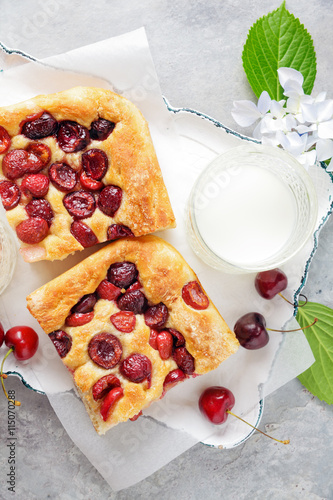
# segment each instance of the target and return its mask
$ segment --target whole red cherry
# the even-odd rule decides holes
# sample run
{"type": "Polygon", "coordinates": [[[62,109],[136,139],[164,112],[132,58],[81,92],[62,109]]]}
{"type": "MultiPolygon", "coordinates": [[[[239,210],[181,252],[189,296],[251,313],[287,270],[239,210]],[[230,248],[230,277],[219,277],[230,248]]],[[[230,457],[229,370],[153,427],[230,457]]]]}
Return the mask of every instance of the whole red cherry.
{"type": "Polygon", "coordinates": [[[1,322],[0,323],[0,347],[2,346],[4,339],[4,334],[5,336],[4,329],[1,322]]]}
{"type": "Polygon", "coordinates": [[[269,300],[279,294],[288,287],[288,280],[286,274],[280,269],[276,268],[271,270],[261,272],[256,275],[255,282],[255,287],[258,293],[264,298],[269,300]]]}
{"type": "Polygon", "coordinates": [[[31,328],[27,326],[16,326],[9,329],[5,334],[5,343],[7,347],[12,348],[15,358],[20,361],[26,360],[31,358],[36,352],[38,348],[39,343],[39,339],[37,333],[31,328]]]}
{"type": "Polygon", "coordinates": [[[199,408],[202,414],[212,423],[216,425],[221,424],[225,422],[228,416],[228,410],[230,411],[233,407],[235,403],[235,399],[233,393],[226,388],[219,386],[211,386],[204,391],[201,395],[199,399],[199,408]]]}

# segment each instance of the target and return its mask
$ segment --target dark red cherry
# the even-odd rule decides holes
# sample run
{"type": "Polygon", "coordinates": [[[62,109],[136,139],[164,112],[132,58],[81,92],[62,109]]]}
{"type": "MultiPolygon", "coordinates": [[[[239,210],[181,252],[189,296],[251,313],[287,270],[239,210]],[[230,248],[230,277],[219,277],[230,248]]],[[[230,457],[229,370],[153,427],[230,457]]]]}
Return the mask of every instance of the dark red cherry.
{"type": "Polygon", "coordinates": [[[105,119],[101,118],[99,118],[99,119],[91,123],[90,133],[90,137],[94,140],[105,141],[112,132],[115,126],[115,123],[105,119]]]}
{"type": "Polygon", "coordinates": [[[239,318],[234,327],[234,331],[237,338],[240,344],[245,348],[251,350],[259,349],[265,346],[269,342],[269,337],[266,328],[266,322],[264,317],[259,313],[255,312],[251,312],[246,314],[239,318]]]}
{"type": "Polygon", "coordinates": [[[59,145],[62,150],[67,153],[71,153],[83,150],[90,142],[89,131],[85,127],[74,121],[66,120],[60,122],[57,134],[57,137],[59,145]]]}
{"type": "Polygon", "coordinates": [[[27,118],[23,124],[21,131],[23,135],[33,140],[39,139],[53,135],[56,131],[58,126],[57,122],[51,114],[47,112],[43,112],[31,116],[27,118]]]}
{"type": "Polygon", "coordinates": [[[26,147],[26,151],[36,156],[41,160],[43,167],[44,167],[48,164],[51,159],[51,155],[52,155],[50,148],[45,144],[44,143],[32,142],[26,147]]]}
{"type": "Polygon", "coordinates": [[[11,140],[9,135],[5,128],[1,126],[0,127],[0,154],[2,154],[6,152],[9,148],[11,144],[11,140]]]}
{"type": "Polygon", "coordinates": [[[82,165],[84,170],[89,177],[96,181],[100,181],[104,176],[108,168],[108,160],[107,156],[104,151],[95,148],[87,150],[82,156],[82,165]]]}
{"type": "Polygon", "coordinates": [[[27,219],[20,222],[16,228],[16,232],[19,239],[23,242],[31,245],[39,243],[47,236],[49,228],[48,222],[44,218],[40,217],[31,217],[27,219]]]}
{"type": "Polygon", "coordinates": [[[87,313],[92,311],[97,301],[97,295],[94,293],[84,295],[72,308],[71,311],[73,313],[87,313]]]}
{"type": "Polygon", "coordinates": [[[0,182],[0,194],[1,200],[5,210],[10,210],[16,207],[19,202],[21,197],[21,193],[19,188],[14,182],[7,180],[0,182]]]}
{"type": "Polygon", "coordinates": [[[128,237],[134,237],[134,235],[130,228],[129,229],[126,225],[118,224],[113,224],[108,227],[107,232],[107,240],[111,241],[119,238],[128,237]]]}
{"type": "Polygon", "coordinates": [[[235,398],[231,391],[223,387],[217,386],[213,386],[206,389],[201,395],[199,399],[199,408],[204,417],[214,424],[217,425],[221,424],[225,422],[228,416],[228,412],[232,409],[235,403],[235,398]]]}
{"type": "Polygon", "coordinates": [[[75,221],[71,224],[70,231],[71,233],[81,245],[85,248],[91,247],[99,242],[95,234],[90,227],[85,224],[84,222],[80,221],[75,221]]]}
{"type": "Polygon", "coordinates": [[[144,354],[135,353],[124,359],[120,366],[120,373],[125,377],[132,382],[136,383],[140,383],[147,379],[150,380],[152,369],[152,365],[150,360],[144,354]]]}
{"type": "Polygon", "coordinates": [[[116,387],[120,387],[120,385],[121,385],[119,380],[116,376],[112,374],[108,374],[99,379],[93,386],[92,389],[93,398],[96,402],[106,396],[107,393],[111,390],[116,387]]]}
{"type": "Polygon", "coordinates": [[[98,198],[98,206],[101,211],[106,215],[113,217],[118,210],[121,204],[122,198],[122,190],[119,186],[109,185],[102,189],[98,198]]]}
{"type": "Polygon", "coordinates": [[[111,265],[108,270],[107,275],[108,280],[114,285],[120,288],[127,288],[136,280],[138,275],[138,271],[134,263],[127,261],[117,262],[111,265]]]}
{"type": "Polygon", "coordinates": [[[181,346],[174,349],[173,358],[179,368],[187,375],[191,375],[194,373],[195,369],[195,361],[193,357],[187,350],[184,346],[181,346]]]}
{"type": "Polygon", "coordinates": [[[31,328],[27,326],[15,326],[6,331],[4,340],[7,347],[13,348],[14,355],[17,360],[26,360],[31,358],[36,352],[38,348],[39,342],[39,338],[37,333],[31,328]]]}
{"type": "Polygon", "coordinates": [[[30,174],[25,177],[22,181],[21,186],[21,190],[24,195],[28,197],[42,198],[46,195],[49,189],[49,180],[47,176],[41,173],[34,174],[30,174]]]}
{"type": "Polygon", "coordinates": [[[144,294],[139,290],[135,290],[133,291],[128,291],[124,294],[119,297],[117,301],[118,308],[123,311],[131,311],[135,314],[140,314],[144,313],[148,306],[148,301],[144,294]]]}
{"type": "Polygon", "coordinates": [[[78,180],[78,176],[77,172],[66,163],[64,162],[54,162],[50,167],[48,172],[49,178],[56,188],[61,191],[65,192],[69,192],[73,190],[78,180]]]}
{"type": "Polygon", "coordinates": [[[119,362],[121,358],[122,354],[122,346],[118,338],[111,334],[106,332],[102,332],[94,336],[90,341],[88,347],[88,352],[91,359],[98,365],[106,369],[110,369],[116,366],[119,362]]]}
{"type": "Polygon", "coordinates": [[[45,219],[49,226],[50,227],[52,223],[54,217],[54,213],[52,208],[49,202],[45,199],[32,199],[25,207],[27,214],[31,217],[39,217],[45,219]]]}
{"type": "Polygon", "coordinates": [[[276,268],[271,270],[260,272],[256,275],[255,282],[255,287],[257,291],[263,298],[267,299],[271,299],[281,292],[286,289],[288,284],[288,280],[286,274],[280,269],[276,268]]]}
{"type": "Polygon", "coordinates": [[[163,327],[167,320],[169,315],[167,306],[161,302],[159,304],[151,306],[147,309],[144,315],[146,325],[152,328],[159,328],[163,327]]]}
{"type": "Polygon", "coordinates": [[[51,333],[50,332],[49,337],[53,343],[60,357],[62,358],[66,356],[70,350],[72,346],[72,339],[70,335],[62,330],[57,330],[51,333]]]}
{"type": "Polygon", "coordinates": [[[96,206],[95,198],[91,193],[84,191],[75,191],[65,195],[63,202],[64,206],[72,217],[77,220],[82,219],[88,218],[92,216],[95,210],[96,206]]]}

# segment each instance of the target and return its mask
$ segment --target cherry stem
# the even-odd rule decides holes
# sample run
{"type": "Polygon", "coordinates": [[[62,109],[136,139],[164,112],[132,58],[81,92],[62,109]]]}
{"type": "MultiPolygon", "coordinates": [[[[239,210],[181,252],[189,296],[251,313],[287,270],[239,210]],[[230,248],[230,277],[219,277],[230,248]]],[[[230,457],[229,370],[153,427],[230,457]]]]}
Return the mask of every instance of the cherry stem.
{"type": "Polygon", "coordinates": [[[318,320],[318,318],[314,318],[314,321],[309,325],[295,329],[287,330],[278,330],[274,329],[266,328],[266,330],[275,332],[286,333],[294,332],[302,330],[304,330],[313,326],[318,320]]]}
{"type": "Polygon", "coordinates": [[[229,410],[226,410],[227,413],[235,417],[244,423],[248,425],[260,433],[269,438],[277,442],[284,444],[289,444],[290,442],[290,440],[280,440],[273,437],[267,434],[254,426],[245,420],[240,417],[229,410]]]}
{"type": "Polygon", "coordinates": [[[7,375],[3,373],[3,369],[4,363],[9,354],[14,351],[14,347],[10,348],[4,357],[1,364],[0,374],[2,389],[3,387],[3,391],[7,399],[16,406],[20,406],[22,404],[18,401],[12,400],[13,399],[9,398],[8,394],[5,388],[4,381],[7,377],[7,375]]]}
{"type": "MultiPolygon", "coordinates": [[[[302,294],[299,294],[299,297],[303,297],[305,301],[304,302],[304,303],[300,305],[298,303],[298,308],[303,307],[307,304],[308,300],[306,296],[302,294]]],[[[279,293],[278,295],[283,298],[286,302],[293,306],[294,306],[294,303],[293,303],[287,299],[287,298],[282,295],[282,293],[279,293]]]]}

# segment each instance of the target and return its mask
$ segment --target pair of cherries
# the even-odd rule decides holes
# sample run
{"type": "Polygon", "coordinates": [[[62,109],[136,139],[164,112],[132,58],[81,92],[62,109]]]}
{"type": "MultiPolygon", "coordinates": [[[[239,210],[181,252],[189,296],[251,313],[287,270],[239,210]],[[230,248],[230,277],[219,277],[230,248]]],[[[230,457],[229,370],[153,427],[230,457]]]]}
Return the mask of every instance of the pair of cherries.
{"type": "MultiPolygon", "coordinates": [[[[3,368],[5,360],[12,352],[18,361],[22,361],[30,359],[36,352],[38,348],[39,342],[38,334],[31,328],[27,326],[14,326],[5,332],[1,322],[0,325],[0,348],[4,342],[9,349],[2,361],[1,366],[0,375],[2,387],[7,399],[10,399],[5,389],[3,380],[8,377],[3,372],[3,368]]],[[[19,401],[14,401],[16,406],[20,405],[19,401]]]]}

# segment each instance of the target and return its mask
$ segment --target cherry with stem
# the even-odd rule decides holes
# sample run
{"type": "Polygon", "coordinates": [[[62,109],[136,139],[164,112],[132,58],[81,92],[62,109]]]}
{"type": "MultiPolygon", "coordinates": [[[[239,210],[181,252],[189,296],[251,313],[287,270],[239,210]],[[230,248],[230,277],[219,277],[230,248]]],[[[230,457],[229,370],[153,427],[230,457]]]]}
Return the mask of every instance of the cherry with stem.
{"type": "Polygon", "coordinates": [[[281,330],[269,328],[266,327],[266,321],[263,315],[257,312],[250,312],[238,319],[234,327],[234,332],[240,344],[243,347],[250,350],[255,350],[264,347],[269,341],[268,331],[283,333],[288,333],[303,330],[311,327],[319,320],[316,317],[311,324],[301,328],[286,330],[281,330]]]}
{"type": "Polygon", "coordinates": [[[267,434],[240,417],[231,411],[235,403],[235,398],[232,392],[227,388],[219,386],[211,386],[204,390],[199,399],[199,408],[204,417],[212,423],[216,425],[220,425],[226,421],[229,415],[233,416],[245,423],[263,435],[277,442],[284,444],[289,444],[290,440],[279,440],[267,434]]]}
{"type": "Polygon", "coordinates": [[[1,334],[3,328],[1,324],[0,333],[0,342],[2,343],[3,339],[6,345],[9,349],[3,359],[1,364],[0,371],[1,384],[5,395],[9,401],[18,406],[22,405],[19,401],[15,401],[9,398],[8,394],[5,388],[4,381],[7,377],[7,375],[3,373],[3,369],[5,361],[12,352],[17,360],[21,361],[30,359],[36,352],[38,348],[39,342],[38,334],[31,328],[27,326],[16,326],[9,329],[5,333],[1,342],[1,334]]]}
{"type": "MultiPolygon", "coordinates": [[[[281,292],[287,288],[288,284],[288,279],[285,273],[279,268],[269,270],[260,272],[256,275],[255,280],[255,287],[260,296],[268,300],[272,299],[277,295],[278,295],[291,305],[294,306],[294,304],[287,299],[281,292]]],[[[304,307],[307,302],[307,298],[302,294],[299,295],[305,299],[305,303],[298,307],[304,307]]]]}

